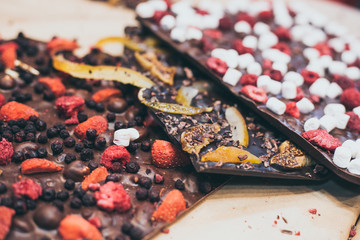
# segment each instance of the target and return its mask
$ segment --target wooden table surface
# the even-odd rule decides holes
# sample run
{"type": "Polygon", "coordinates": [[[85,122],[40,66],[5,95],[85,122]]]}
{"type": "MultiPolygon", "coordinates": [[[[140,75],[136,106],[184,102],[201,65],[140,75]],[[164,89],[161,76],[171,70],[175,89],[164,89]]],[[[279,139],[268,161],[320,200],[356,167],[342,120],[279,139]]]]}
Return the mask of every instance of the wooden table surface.
{"type": "MultiPolygon", "coordinates": [[[[168,239],[297,239],[347,239],[351,226],[354,225],[360,213],[360,187],[349,184],[336,177],[324,183],[301,182],[297,181],[234,177],[233,180],[171,226],[168,234],[159,234],[155,239],[159,240],[168,239]],[[314,208],[318,210],[316,215],[311,214],[307,211],[314,208]],[[294,232],[300,232],[300,236],[295,236],[294,232]]],[[[19,31],[23,31],[27,36],[46,41],[55,35],[70,38],[76,38],[85,51],[100,38],[110,36],[117,36],[122,35],[124,26],[137,24],[132,11],[120,6],[112,7],[102,2],[83,0],[14,0],[10,1],[0,0],[0,35],[4,38],[11,38],[16,36],[19,31]]],[[[302,0],[316,9],[346,25],[353,34],[360,36],[360,30],[357,25],[360,21],[360,11],[333,2],[302,0]]],[[[360,239],[360,232],[354,239],[360,239]]]]}

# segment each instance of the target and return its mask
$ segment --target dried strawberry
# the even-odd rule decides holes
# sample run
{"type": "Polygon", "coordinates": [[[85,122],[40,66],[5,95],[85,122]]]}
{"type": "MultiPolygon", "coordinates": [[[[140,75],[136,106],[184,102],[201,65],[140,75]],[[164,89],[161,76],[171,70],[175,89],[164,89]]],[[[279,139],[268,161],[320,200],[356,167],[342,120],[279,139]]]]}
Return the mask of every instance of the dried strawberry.
{"type": "Polygon", "coordinates": [[[96,102],[102,102],[106,101],[112,97],[117,96],[121,96],[122,94],[122,93],[119,89],[111,88],[105,88],[107,89],[102,89],[96,92],[92,97],[92,99],[96,102]]]}
{"type": "Polygon", "coordinates": [[[242,87],[240,91],[242,93],[253,100],[257,102],[264,103],[266,103],[268,99],[266,92],[262,89],[251,85],[247,85],[243,87],[242,87]]]}
{"type": "Polygon", "coordinates": [[[299,118],[300,116],[300,112],[296,104],[296,102],[288,102],[286,105],[286,109],[285,113],[290,114],[288,115],[292,116],[296,118],[299,118]]]}
{"type": "Polygon", "coordinates": [[[221,75],[224,75],[228,68],[226,62],[223,61],[218,58],[214,57],[209,57],[206,62],[207,66],[211,69],[215,71],[217,73],[221,75]]]}
{"type": "Polygon", "coordinates": [[[296,101],[300,101],[303,97],[304,99],[304,91],[299,87],[296,88],[297,93],[295,98],[293,99],[296,101]]]}
{"type": "Polygon", "coordinates": [[[360,133],[360,117],[355,113],[351,111],[345,113],[350,116],[350,118],[348,122],[346,127],[351,131],[356,133],[360,133]]]}
{"type": "Polygon", "coordinates": [[[322,129],[318,129],[316,130],[312,130],[302,133],[302,136],[310,142],[318,146],[327,150],[334,151],[337,147],[341,146],[341,141],[338,139],[329,134],[326,130],[322,129]]]}
{"type": "Polygon", "coordinates": [[[106,131],[108,126],[108,122],[107,121],[104,117],[100,116],[93,116],[84,122],[80,123],[74,130],[74,134],[80,139],[84,139],[86,136],[86,131],[91,128],[91,129],[95,129],[97,132],[97,134],[99,134],[106,131]]]}
{"type": "Polygon", "coordinates": [[[76,41],[77,40],[70,40],[62,38],[56,37],[55,37],[50,41],[48,42],[46,47],[48,51],[52,54],[53,54],[60,51],[72,51],[78,48],[79,46],[76,41]]]}
{"type": "Polygon", "coordinates": [[[38,197],[42,195],[42,187],[37,183],[30,179],[27,179],[23,181],[19,181],[13,184],[12,183],[12,188],[15,195],[20,196],[26,196],[33,200],[37,199],[38,197]]]}
{"type": "Polygon", "coordinates": [[[276,28],[274,32],[277,37],[278,37],[280,41],[289,41],[291,40],[291,36],[289,31],[290,30],[284,27],[279,26],[279,27],[276,28]]]}
{"type": "Polygon", "coordinates": [[[236,22],[243,21],[247,22],[252,28],[255,25],[256,21],[256,19],[254,17],[247,13],[242,12],[238,14],[237,14],[236,18],[236,22]]]}
{"type": "Polygon", "coordinates": [[[100,164],[104,166],[109,170],[114,171],[112,172],[117,172],[121,171],[130,160],[130,154],[124,146],[113,145],[109,147],[103,152],[103,153],[101,157],[100,164]]]}
{"type": "Polygon", "coordinates": [[[106,177],[108,176],[108,172],[106,168],[104,167],[99,167],[94,170],[88,175],[86,176],[81,185],[82,187],[85,191],[88,190],[90,184],[98,183],[104,181],[105,181],[106,177]]]}
{"type": "Polygon", "coordinates": [[[13,215],[15,215],[15,211],[14,210],[4,206],[0,206],[0,239],[3,240],[5,239],[10,229],[13,215]]]}
{"type": "Polygon", "coordinates": [[[249,48],[244,46],[241,39],[235,39],[232,44],[232,46],[238,53],[240,55],[247,53],[253,54],[253,49],[249,48]]]}
{"type": "Polygon", "coordinates": [[[65,217],[60,223],[58,230],[58,232],[63,240],[77,240],[82,239],[101,240],[103,239],[101,234],[97,228],[86,220],[80,216],[70,214],[65,217]]]}
{"type": "Polygon", "coordinates": [[[84,108],[84,104],[85,102],[83,98],[79,96],[62,96],[55,101],[56,109],[58,110],[59,114],[64,116],[67,118],[71,117],[75,115],[76,116],[78,112],[82,111],[84,108]]]}
{"type": "Polygon", "coordinates": [[[115,183],[111,181],[110,181],[105,184],[101,186],[99,191],[95,192],[95,197],[97,201],[97,206],[109,212],[115,210],[119,212],[124,212],[130,209],[131,207],[131,202],[130,197],[124,189],[121,183],[115,183]]]}
{"type": "Polygon", "coordinates": [[[17,51],[18,46],[16,43],[12,42],[8,42],[0,45],[0,49],[1,59],[4,64],[7,68],[14,68],[15,66],[15,61],[17,58],[16,49],[17,51]]]}
{"type": "Polygon", "coordinates": [[[16,102],[17,101],[11,101],[2,106],[0,110],[0,119],[5,120],[3,121],[16,120],[22,118],[26,119],[27,120],[32,116],[36,116],[38,117],[39,115],[34,109],[24,104],[16,102]]]}
{"type": "Polygon", "coordinates": [[[256,74],[243,74],[240,80],[240,84],[243,86],[247,85],[251,85],[256,86],[257,81],[258,77],[256,74]]]}
{"type": "Polygon", "coordinates": [[[334,81],[335,82],[344,90],[350,88],[355,88],[355,83],[354,81],[350,79],[345,76],[340,75],[336,74],[333,75],[334,81]]]}
{"type": "Polygon", "coordinates": [[[223,35],[222,32],[216,29],[206,29],[203,31],[203,35],[206,37],[209,37],[213,39],[218,39],[222,38],[223,35]]]}
{"type": "Polygon", "coordinates": [[[32,159],[28,159],[21,163],[21,173],[24,174],[43,173],[55,172],[63,170],[62,169],[62,167],[53,162],[46,159],[34,158],[30,158],[32,159]]]}
{"type": "Polygon", "coordinates": [[[340,102],[344,105],[349,109],[351,110],[356,107],[359,106],[360,106],[360,93],[357,89],[353,88],[349,88],[349,89],[344,90],[340,97],[340,102]]]}
{"type": "Polygon", "coordinates": [[[12,143],[11,143],[7,140],[5,138],[2,138],[1,142],[0,140],[0,153],[1,151],[0,160],[0,165],[6,165],[10,163],[11,162],[11,158],[13,154],[13,148],[12,143]]]}
{"type": "Polygon", "coordinates": [[[37,81],[40,83],[42,83],[54,93],[55,97],[59,97],[64,95],[66,91],[66,87],[65,86],[62,82],[60,78],[42,77],[37,81]]]}
{"type": "Polygon", "coordinates": [[[265,11],[261,11],[258,15],[259,20],[264,21],[262,22],[267,22],[271,20],[272,20],[273,16],[273,15],[272,11],[268,10],[263,10],[265,11]]]}
{"type": "Polygon", "coordinates": [[[317,209],[315,208],[311,209],[309,209],[308,212],[314,215],[317,213],[317,209]]]}
{"type": "Polygon", "coordinates": [[[187,157],[171,143],[167,141],[163,140],[155,140],[152,146],[152,151],[151,149],[152,157],[152,162],[156,167],[163,168],[172,168],[185,166],[189,164],[189,161],[187,157]]]}
{"type": "Polygon", "coordinates": [[[278,81],[281,81],[283,77],[281,72],[278,70],[273,69],[269,69],[264,71],[264,75],[268,75],[271,79],[278,81]]]}
{"type": "Polygon", "coordinates": [[[5,99],[4,95],[0,94],[0,107],[1,107],[6,103],[6,99],[5,99]]]}
{"type": "Polygon", "coordinates": [[[219,24],[219,29],[220,29],[224,31],[231,30],[233,26],[233,24],[230,18],[225,16],[221,18],[220,17],[219,24]]]}
{"type": "Polygon", "coordinates": [[[328,44],[326,43],[320,43],[316,44],[313,48],[314,48],[319,51],[319,52],[321,56],[326,55],[332,56],[332,51],[328,44]]]}
{"type": "Polygon", "coordinates": [[[315,72],[307,70],[308,69],[303,69],[301,72],[302,77],[303,75],[304,81],[305,83],[309,85],[313,84],[318,78],[320,78],[319,74],[315,72]]]}
{"type": "Polygon", "coordinates": [[[291,55],[291,50],[288,44],[287,44],[283,42],[280,42],[272,46],[273,49],[277,49],[282,52],[288,55],[291,55]]]}
{"type": "Polygon", "coordinates": [[[207,37],[203,37],[200,41],[199,46],[200,44],[200,47],[205,53],[210,51],[214,49],[215,48],[213,44],[207,37]]]}
{"type": "Polygon", "coordinates": [[[164,222],[170,222],[174,221],[177,215],[182,211],[186,209],[186,203],[184,197],[180,191],[176,189],[174,189],[166,195],[166,196],[157,210],[153,212],[152,219],[153,221],[164,222]]]}

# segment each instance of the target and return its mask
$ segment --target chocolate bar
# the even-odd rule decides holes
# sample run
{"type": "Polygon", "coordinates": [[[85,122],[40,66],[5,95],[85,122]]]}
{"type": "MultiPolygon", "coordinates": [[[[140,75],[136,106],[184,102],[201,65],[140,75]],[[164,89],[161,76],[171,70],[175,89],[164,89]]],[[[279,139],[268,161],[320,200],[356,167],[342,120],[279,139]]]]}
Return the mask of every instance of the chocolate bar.
{"type": "Polygon", "coordinates": [[[138,4],[137,11],[139,21],[205,74],[235,100],[251,109],[325,166],[341,177],[356,184],[360,184],[359,157],[359,129],[360,125],[359,106],[359,85],[357,81],[360,77],[358,54],[358,40],[347,33],[344,27],[332,21],[309,7],[294,3],[288,6],[281,1],[265,2],[231,1],[224,7],[220,4],[208,4],[204,1],[193,7],[189,2],[169,4],[158,0],[156,4],[150,2],[138,4]]]}
{"type": "MultiPolygon", "coordinates": [[[[55,38],[46,43],[26,38],[21,32],[18,37],[11,41],[0,41],[0,93],[2,107],[0,111],[1,119],[0,129],[2,138],[0,145],[2,155],[0,159],[0,218],[2,223],[0,234],[0,239],[125,239],[149,239],[165,227],[177,217],[190,209],[228,180],[228,176],[198,174],[190,165],[177,168],[158,168],[152,162],[153,142],[160,141],[173,149],[161,128],[152,121],[143,105],[137,99],[134,87],[113,81],[89,80],[72,77],[53,68],[53,53],[60,51],[66,58],[78,63],[85,63],[93,66],[103,64],[108,66],[123,65],[133,66],[134,62],[125,56],[115,57],[102,53],[97,47],[80,59],[71,53],[77,46],[77,42],[59,38],[55,38]],[[133,129],[139,135],[125,147],[113,144],[115,131],[133,129]],[[175,213],[163,216],[159,209],[170,195],[175,202],[181,202],[175,213]]],[[[167,211],[164,205],[161,211],[167,211]]]]}

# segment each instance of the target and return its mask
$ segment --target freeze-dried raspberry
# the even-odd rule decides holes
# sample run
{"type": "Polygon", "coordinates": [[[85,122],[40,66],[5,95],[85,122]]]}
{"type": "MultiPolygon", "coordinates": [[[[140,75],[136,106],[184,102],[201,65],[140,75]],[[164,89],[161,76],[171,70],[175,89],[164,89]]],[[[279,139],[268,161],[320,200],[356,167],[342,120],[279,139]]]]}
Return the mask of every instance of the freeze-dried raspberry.
{"type": "Polygon", "coordinates": [[[286,105],[286,109],[285,113],[290,114],[288,115],[292,116],[296,118],[299,118],[300,116],[300,112],[296,104],[296,102],[288,102],[286,105]]]}
{"type": "Polygon", "coordinates": [[[353,88],[349,88],[349,89],[344,90],[342,94],[341,93],[340,102],[343,104],[349,109],[351,110],[356,107],[360,106],[360,93],[357,89],[353,88]]]}
{"type": "Polygon", "coordinates": [[[12,187],[14,194],[18,196],[26,196],[33,200],[37,199],[38,197],[42,195],[42,187],[37,183],[30,179],[27,179],[23,181],[19,181],[13,184],[12,187]]]}
{"type": "Polygon", "coordinates": [[[312,71],[306,70],[308,69],[303,69],[301,72],[302,77],[303,75],[304,81],[305,83],[309,85],[313,84],[316,80],[320,77],[318,73],[312,71]]]}
{"type": "Polygon", "coordinates": [[[247,22],[252,28],[255,25],[256,21],[256,19],[254,17],[247,13],[242,12],[238,14],[237,14],[236,18],[236,22],[243,21],[247,22]]]}
{"type": "Polygon", "coordinates": [[[217,73],[221,75],[224,75],[227,70],[228,66],[227,66],[226,62],[225,62],[218,58],[214,57],[209,57],[206,62],[207,66],[211,69],[215,71],[217,73]]]}
{"type": "Polygon", "coordinates": [[[262,89],[251,85],[247,85],[243,87],[242,87],[240,91],[242,93],[253,100],[257,102],[266,103],[268,99],[266,92],[262,89]]]}
{"type": "Polygon", "coordinates": [[[106,149],[102,155],[100,162],[100,164],[106,167],[107,169],[112,171],[117,172],[121,171],[130,160],[130,154],[124,146],[112,145],[106,149]]]}
{"type": "Polygon", "coordinates": [[[356,133],[360,133],[360,117],[355,113],[351,111],[345,113],[350,116],[350,118],[348,122],[346,127],[351,131],[356,133]]]}
{"type": "Polygon", "coordinates": [[[289,31],[290,30],[284,27],[279,26],[279,27],[276,28],[274,32],[277,37],[278,37],[280,41],[287,41],[291,40],[291,36],[289,31]]]}
{"type": "Polygon", "coordinates": [[[131,207],[131,202],[130,197],[124,189],[121,183],[117,183],[110,181],[105,184],[101,186],[99,191],[95,192],[95,197],[97,201],[97,206],[100,208],[110,212],[114,210],[118,211],[119,212],[124,212],[130,209],[131,207]]]}
{"type": "Polygon", "coordinates": [[[247,85],[251,85],[256,86],[257,81],[258,77],[256,74],[243,74],[240,80],[240,84],[243,86],[247,85]]]}
{"type": "Polygon", "coordinates": [[[322,129],[318,129],[316,130],[312,130],[302,133],[302,136],[310,142],[314,144],[327,150],[334,151],[337,147],[341,146],[341,144],[340,140],[336,138],[329,134],[326,130],[322,129]]]}
{"type": "Polygon", "coordinates": [[[288,55],[291,55],[291,50],[288,44],[287,44],[283,42],[280,42],[271,47],[274,49],[277,49],[282,52],[288,55]]]}
{"type": "Polygon", "coordinates": [[[244,46],[241,39],[235,39],[232,44],[233,47],[238,53],[240,55],[248,53],[253,54],[253,49],[249,48],[244,46]]]}
{"type": "Polygon", "coordinates": [[[78,112],[83,110],[84,108],[84,103],[85,103],[84,99],[79,96],[65,96],[58,98],[55,103],[57,109],[59,113],[67,118],[77,115],[78,112]]]}
{"type": "Polygon", "coordinates": [[[340,75],[336,74],[333,75],[334,82],[335,82],[344,90],[350,88],[355,88],[355,83],[354,81],[350,79],[345,76],[340,75]]]}
{"type": "Polygon", "coordinates": [[[6,165],[10,163],[11,162],[11,158],[13,154],[13,148],[12,143],[11,143],[7,140],[5,138],[2,138],[1,142],[0,140],[0,153],[1,151],[0,158],[0,165],[6,165]]]}
{"type": "Polygon", "coordinates": [[[281,72],[278,70],[273,69],[269,69],[264,71],[264,75],[266,75],[270,77],[272,79],[277,81],[281,81],[283,77],[281,72]]]}
{"type": "Polygon", "coordinates": [[[325,55],[329,55],[332,56],[332,52],[331,49],[327,43],[320,43],[316,44],[313,48],[314,48],[319,51],[319,52],[321,56],[325,55]]]}

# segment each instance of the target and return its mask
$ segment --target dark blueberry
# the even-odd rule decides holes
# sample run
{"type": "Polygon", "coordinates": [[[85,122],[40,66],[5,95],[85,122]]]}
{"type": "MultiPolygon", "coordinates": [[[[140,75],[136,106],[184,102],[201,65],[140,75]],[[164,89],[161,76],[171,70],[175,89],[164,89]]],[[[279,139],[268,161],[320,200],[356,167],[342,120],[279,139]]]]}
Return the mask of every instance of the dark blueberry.
{"type": "Polygon", "coordinates": [[[7,131],[10,131],[11,133],[11,127],[10,127],[6,125],[1,125],[0,131],[2,132],[0,133],[3,133],[7,131]]]}
{"type": "Polygon", "coordinates": [[[97,133],[96,129],[89,128],[88,130],[87,128],[86,135],[87,139],[92,141],[93,139],[94,141],[97,135],[97,133]]]}
{"type": "Polygon", "coordinates": [[[53,138],[57,136],[58,134],[58,129],[54,127],[50,127],[52,128],[47,129],[46,133],[48,138],[53,138]]]}
{"type": "Polygon", "coordinates": [[[69,164],[70,163],[76,160],[76,155],[72,153],[67,153],[69,154],[66,154],[64,159],[65,163],[69,164]]]}
{"type": "Polygon", "coordinates": [[[24,96],[24,101],[26,102],[27,101],[31,101],[32,99],[32,94],[30,93],[25,93],[24,96]]]}
{"type": "Polygon", "coordinates": [[[100,150],[104,148],[106,145],[106,139],[103,137],[98,137],[95,142],[95,147],[100,150]]]}
{"type": "Polygon", "coordinates": [[[128,121],[127,126],[128,128],[133,127],[137,125],[135,120],[130,120],[132,121],[128,121]]]}
{"type": "Polygon", "coordinates": [[[20,132],[20,130],[21,130],[19,126],[15,125],[14,124],[11,128],[13,134],[20,132]]]}
{"type": "Polygon", "coordinates": [[[39,94],[43,93],[44,89],[44,85],[40,83],[36,83],[34,86],[34,89],[35,93],[39,94]]]}
{"type": "Polygon", "coordinates": [[[129,106],[134,104],[134,100],[135,100],[133,96],[128,95],[128,97],[127,95],[125,99],[129,106]]]}
{"type": "Polygon", "coordinates": [[[12,208],[14,203],[13,204],[13,199],[10,197],[5,197],[1,199],[1,205],[11,208],[12,208]]]}
{"type": "Polygon", "coordinates": [[[100,49],[96,47],[95,47],[91,49],[91,53],[89,54],[99,54],[100,53],[100,49]]]}
{"type": "Polygon", "coordinates": [[[39,57],[35,59],[35,64],[39,66],[44,65],[45,64],[45,60],[44,57],[39,57]]]}
{"type": "Polygon", "coordinates": [[[82,203],[80,198],[76,197],[75,197],[71,200],[70,204],[71,208],[77,209],[81,208],[82,203]]]}
{"type": "Polygon", "coordinates": [[[105,182],[109,182],[110,181],[115,182],[119,182],[120,180],[120,179],[119,175],[115,174],[111,174],[107,176],[105,182]]]}
{"type": "Polygon", "coordinates": [[[137,227],[133,227],[130,231],[129,235],[131,239],[132,240],[140,240],[143,238],[143,234],[144,235],[142,230],[141,229],[137,227]]]}
{"type": "Polygon", "coordinates": [[[204,182],[200,182],[198,187],[200,192],[204,194],[209,194],[207,193],[211,192],[212,188],[211,184],[207,181],[202,181],[204,182]]]}
{"type": "Polygon", "coordinates": [[[27,198],[26,201],[26,205],[28,210],[33,210],[35,209],[37,205],[36,201],[29,198],[27,198]]]}
{"type": "Polygon", "coordinates": [[[24,155],[25,159],[35,158],[39,157],[37,155],[37,152],[34,150],[28,150],[24,152],[24,155]]]}
{"type": "Polygon", "coordinates": [[[63,152],[63,143],[59,141],[54,141],[56,142],[51,143],[51,147],[53,154],[54,155],[58,155],[63,152]]]}
{"type": "Polygon", "coordinates": [[[69,198],[69,193],[66,191],[59,191],[56,195],[56,197],[58,200],[65,201],[69,198]]]}
{"type": "Polygon", "coordinates": [[[117,235],[114,240],[125,240],[128,238],[124,235],[117,235]]]}
{"type": "Polygon", "coordinates": [[[15,98],[15,99],[17,102],[24,103],[26,100],[26,98],[24,94],[19,94],[21,95],[17,95],[15,98]]]}
{"type": "Polygon", "coordinates": [[[131,229],[133,228],[133,226],[130,222],[126,221],[126,223],[125,221],[121,228],[121,231],[125,234],[129,234],[131,229]]]}
{"type": "Polygon", "coordinates": [[[43,93],[43,99],[47,101],[51,101],[55,99],[55,97],[54,93],[50,90],[45,90],[43,93]]]}
{"type": "MultiPolygon", "coordinates": [[[[0,62],[0,72],[4,72],[5,68],[6,68],[4,64],[0,62]]],[[[19,58],[19,55],[18,56],[19,58]]]]}
{"type": "Polygon", "coordinates": [[[43,144],[47,143],[48,141],[48,137],[44,134],[40,134],[38,137],[38,143],[43,144]]]}
{"type": "Polygon", "coordinates": [[[75,140],[74,138],[69,136],[69,137],[66,138],[63,142],[64,146],[70,148],[74,147],[75,145],[75,140]]]}
{"type": "Polygon", "coordinates": [[[43,238],[42,236],[40,240],[50,240],[52,239],[46,236],[43,236],[43,238]]]}
{"type": "Polygon", "coordinates": [[[82,198],[86,193],[86,191],[81,187],[79,187],[75,189],[73,193],[74,198],[75,197],[82,198]]]}
{"type": "Polygon", "coordinates": [[[34,123],[40,119],[36,116],[34,115],[32,116],[30,116],[29,121],[34,123]]]}
{"type": "Polygon", "coordinates": [[[146,200],[148,196],[148,190],[145,188],[139,188],[136,192],[136,198],[141,201],[144,200],[146,200]]]}
{"type": "Polygon", "coordinates": [[[143,124],[143,118],[140,116],[136,116],[134,119],[136,123],[137,126],[142,126],[143,124]]]}
{"type": "Polygon", "coordinates": [[[55,199],[52,204],[59,210],[62,212],[64,211],[64,204],[61,200],[55,199]]]}
{"type": "Polygon", "coordinates": [[[116,118],[116,117],[115,113],[110,112],[110,113],[107,114],[106,117],[109,123],[110,122],[114,122],[116,118]]]}
{"type": "Polygon", "coordinates": [[[26,134],[30,133],[34,133],[35,134],[36,133],[36,129],[34,125],[30,124],[27,124],[24,129],[24,133],[26,134]]]}
{"type": "Polygon", "coordinates": [[[97,104],[94,100],[90,99],[92,100],[86,100],[85,102],[86,106],[90,109],[95,109],[97,104]]]}
{"type": "Polygon", "coordinates": [[[160,199],[159,192],[153,189],[149,191],[149,200],[152,202],[158,202],[160,199]]]}
{"type": "Polygon", "coordinates": [[[2,194],[6,192],[7,190],[7,188],[5,184],[1,182],[0,183],[0,194],[2,194]]]}
{"type": "Polygon", "coordinates": [[[125,148],[131,153],[134,153],[137,149],[138,148],[138,144],[133,142],[131,142],[128,144],[130,145],[125,148]]]}
{"type": "Polygon", "coordinates": [[[27,133],[25,137],[25,141],[28,141],[35,142],[36,138],[36,135],[35,134],[30,132],[31,133],[27,133]]]}
{"type": "Polygon", "coordinates": [[[146,141],[143,141],[141,144],[141,150],[145,152],[147,152],[151,150],[151,146],[150,142],[146,141]]]}
{"type": "Polygon", "coordinates": [[[13,140],[13,134],[9,131],[5,131],[4,133],[3,131],[2,137],[6,139],[10,142],[14,141],[13,140]]]}
{"type": "Polygon", "coordinates": [[[27,72],[23,72],[25,73],[20,74],[20,78],[27,84],[31,83],[33,81],[34,77],[31,73],[27,72]]]}
{"type": "Polygon", "coordinates": [[[14,209],[17,215],[21,215],[26,213],[27,211],[26,203],[24,199],[17,199],[16,201],[15,199],[14,205],[14,209]]]}
{"type": "Polygon", "coordinates": [[[43,131],[47,128],[47,124],[46,122],[42,120],[38,120],[37,122],[36,120],[35,126],[37,131],[43,131]]]}
{"type": "Polygon", "coordinates": [[[70,136],[69,132],[65,130],[60,130],[59,136],[63,139],[65,139],[70,136]]]}
{"type": "Polygon", "coordinates": [[[73,190],[75,187],[75,182],[71,179],[66,179],[65,183],[64,184],[65,189],[69,190],[73,190]]]}
{"type": "Polygon", "coordinates": [[[17,124],[15,120],[9,120],[8,122],[8,126],[11,127],[18,125],[17,124]]]}
{"type": "Polygon", "coordinates": [[[95,110],[98,112],[104,112],[105,110],[105,105],[103,103],[99,102],[100,103],[96,103],[95,110]]]}
{"type": "Polygon", "coordinates": [[[152,185],[152,180],[148,177],[140,177],[138,184],[142,187],[147,188],[145,189],[150,189],[152,185]]]}
{"type": "Polygon", "coordinates": [[[39,158],[46,158],[48,153],[47,152],[46,148],[42,147],[41,147],[37,149],[37,154],[39,158]]]}
{"type": "Polygon", "coordinates": [[[26,50],[26,54],[30,57],[33,57],[37,55],[39,51],[40,50],[36,47],[38,46],[33,45],[29,45],[31,46],[28,46],[26,50]]]}
{"type": "Polygon", "coordinates": [[[137,173],[139,171],[140,167],[138,163],[136,162],[131,162],[127,163],[125,170],[126,172],[131,173],[137,173]]]}
{"type": "Polygon", "coordinates": [[[87,139],[84,139],[82,143],[83,143],[84,147],[84,148],[88,148],[93,149],[94,147],[94,142],[91,141],[87,139]]]}
{"type": "Polygon", "coordinates": [[[18,120],[17,118],[16,125],[17,125],[21,128],[24,128],[26,126],[27,122],[24,118],[19,118],[18,120]]]}
{"type": "Polygon", "coordinates": [[[16,163],[22,163],[20,162],[24,161],[25,158],[23,152],[19,151],[18,151],[14,152],[14,153],[12,157],[12,160],[16,163]]]}
{"type": "Polygon", "coordinates": [[[114,130],[116,130],[126,128],[126,124],[123,122],[115,122],[114,125],[114,130]]]}
{"type": "Polygon", "coordinates": [[[46,188],[45,187],[42,191],[41,199],[45,201],[48,201],[49,202],[54,200],[56,195],[56,193],[54,189],[46,188]]]}
{"type": "Polygon", "coordinates": [[[96,169],[97,167],[98,169],[98,165],[99,166],[97,162],[94,161],[90,161],[88,165],[89,169],[92,171],[96,169]]]}
{"type": "Polygon", "coordinates": [[[14,140],[16,143],[20,143],[26,140],[25,139],[26,136],[24,132],[17,132],[14,136],[14,140]]]}
{"type": "Polygon", "coordinates": [[[75,144],[75,148],[74,148],[77,153],[78,151],[78,153],[82,151],[84,148],[83,144],[79,143],[77,144],[75,144]]]}
{"type": "Polygon", "coordinates": [[[43,66],[39,68],[38,69],[42,76],[43,75],[46,76],[44,75],[49,75],[50,71],[50,70],[49,66],[45,66],[47,65],[43,66]]]}
{"type": "Polygon", "coordinates": [[[93,159],[94,157],[93,151],[91,149],[87,148],[86,148],[82,150],[80,154],[80,159],[83,161],[88,161],[93,159]]]}
{"type": "Polygon", "coordinates": [[[87,114],[83,112],[79,112],[77,115],[77,116],[79,123],[81,123],[87,120],[88,118],[87,114]]]}
{"type": "Polygon", "coordinates": [[[179,190],[184,190],[185,188],[185,186],[182,180],[178,179],[175,181],[175,188],[179,190]]]}
{"type": "Polygon", "coordinates": [[[60,132],[61,130],[65,130],[66,129],[66,125],[62,123],[56,123],[53,127],[59,130],[57,131],[60,132]]]}
{"type": "Polygon", "coordinates": [[[85,194],[82,198],[82,203],[84,206],[88,206],[87,207],[96,205],[96,200],[93,194],[85,194]]]}

